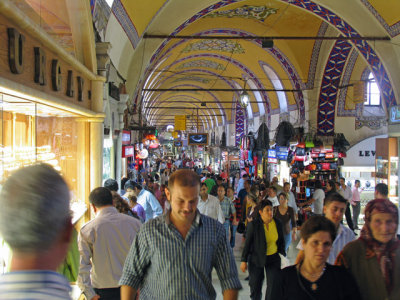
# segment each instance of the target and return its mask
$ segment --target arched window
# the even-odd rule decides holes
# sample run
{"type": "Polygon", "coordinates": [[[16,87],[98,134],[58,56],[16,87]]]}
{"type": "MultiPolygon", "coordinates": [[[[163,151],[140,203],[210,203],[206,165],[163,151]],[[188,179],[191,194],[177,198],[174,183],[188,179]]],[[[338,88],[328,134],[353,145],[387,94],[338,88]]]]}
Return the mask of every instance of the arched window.
{"type": "Polygon", "coordinates": [[[370,72],[366,86],[367,91],[366,92],[366,99],[364,103],[364,106],[380,106],[381,104],[381,97],[378,85],[377,85],[376,81],[372,72],[370,72]]]}

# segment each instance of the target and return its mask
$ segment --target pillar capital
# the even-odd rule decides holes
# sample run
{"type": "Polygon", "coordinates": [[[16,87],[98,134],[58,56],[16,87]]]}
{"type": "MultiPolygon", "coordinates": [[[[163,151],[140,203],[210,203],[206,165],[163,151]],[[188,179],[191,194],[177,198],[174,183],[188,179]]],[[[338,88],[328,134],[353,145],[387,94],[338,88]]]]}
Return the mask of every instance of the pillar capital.
{"type": "Polygon", "coordinates": [[[98,74],[103,76],[106,74],[104,74],[107,69],[107,65],[108,65],[110,61],[109,52],[111,48],[111,44],[108,42],[98,42],[100,43],[96,43],[96,54],[97,62],[98,74]]]}

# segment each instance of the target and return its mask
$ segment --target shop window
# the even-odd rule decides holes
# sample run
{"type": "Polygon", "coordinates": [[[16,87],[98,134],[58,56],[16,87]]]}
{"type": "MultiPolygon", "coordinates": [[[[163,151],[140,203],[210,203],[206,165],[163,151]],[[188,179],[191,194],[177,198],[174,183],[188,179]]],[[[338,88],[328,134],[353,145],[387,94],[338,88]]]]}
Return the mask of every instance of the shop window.
{"type": "Polygon", "coordinates": [[[87,141],[86,143],[87,122],[82,122],[82,116],[77,114],[37,103],[11,95],[0,94],[0,186],[14,170],[39,162],[43,162],[51,165],[63,175],[68,184],[71,191],[71,204],[84,204],[86,195],[85,186],[85,170],[86,162],[85,158],[87,141]]]}
{"type": "Polygon", "coordinates": [[[381,97],[378,85],[376,81],[372,72],[370,72],[366,86],[366,99],[364,103],[364,106],[380,106],[381,104],[381,97]]]}

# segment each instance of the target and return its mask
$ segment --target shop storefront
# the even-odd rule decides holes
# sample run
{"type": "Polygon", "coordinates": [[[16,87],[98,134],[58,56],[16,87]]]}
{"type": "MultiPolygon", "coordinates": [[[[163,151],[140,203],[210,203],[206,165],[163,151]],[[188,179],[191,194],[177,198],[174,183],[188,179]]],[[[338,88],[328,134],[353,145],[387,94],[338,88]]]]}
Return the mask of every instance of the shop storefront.
{"type": "MultiPolygon", "coordinates": [[[[104,79],[96,75],[47,36],[48,35],[27,17],[23,18],[22,13],[16,9],[11,9],[7,7],[0,14],[0,53],[5,54],[0,56],[0,187],[13,171],[19,168],[41,162],[52,165],[67,180],[71,193],[71,210],[73,214],[73,222],[78,230],[81,224],[91,219],[92,215],[89,209],[88,196],[91,189],[101,185],[103,133],[102,95],[104,79]]],[[[2,249],[0,257],[3,272],[7,270],[8,254],[2,249]]],[[[0,240],[0,245],[5,245],[0,240]]]]}
{"type": "Polygon", "coordinates": [[[388,136],[383,135],[371,137],[364,140],[356,144],[349,149],[346,153],[347,157],[343,158],[344,163],[341,169],[341,176],[345,177],[347,182],[354,186],[354,182],[356,179],[360,180],[361,186],[366,191],[374,190],[376,178],[375,175],[376,147],[375,142],[377,138],[384,138],[388,136]]]}

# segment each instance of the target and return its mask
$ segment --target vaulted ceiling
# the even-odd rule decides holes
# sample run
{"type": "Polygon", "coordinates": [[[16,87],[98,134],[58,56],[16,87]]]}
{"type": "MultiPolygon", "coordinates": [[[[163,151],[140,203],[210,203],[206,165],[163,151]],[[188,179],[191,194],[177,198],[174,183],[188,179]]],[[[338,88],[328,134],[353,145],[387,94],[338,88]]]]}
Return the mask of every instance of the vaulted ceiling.
{"type": "MultiPolygon", "coordinates": [[[[392,84],[400,75],[396,70],[399,65],[400,52],[392,42],[398,40],[400,32],[400,17],[394,11],[400,11],[400,2],[396,0],[340,0],[336,1],[282,0],[243,0],[201,1],[175,0],[141,1],[115,0],[112,9],[114,20],[110,20],[107,34],[113,48],[111,57],[118,69],[128,79],[127,86],[133,101],[140,109],[148,124],[162,126],[173,123],[174,115],[185,115],[205,129],[234,122],[238,111],[239,89],[250,89],[250,103],[245,112],[248,118],[265,115],[265,120],[270,120],[272,115],[290,113],[292,123],[299,123],[311,118],[308,114],[311,110],[320,116],[315,117],[322,124],[330,120],[320,120],[331,108],[324,108],[320,101],[325,78],[330,76],[329,61],[337,72],[344,72],[344,68],[336,67],[341,64],[345,65],[353,49],[360,54],[359,64],[374,71],[380,86],[387,92],[383,96],[387,106],[395,103],[398,92],[392,84]],[[324,40],[317,37],[359,36],[390,37],[392,41],[346,41],[324,40]],[[272,48],[263,48],[261,37],[275,37],[272,48]],[[119,23],[127,38],[121,39],[111,27],[119,23]],[[201,39],[170,38],[176,36],[201,36],[201,39]],[[305,36],[315,39],[290,39],[286,37],[304,37],[305,36]]],[[[341,81],[342,74],[337,74],[336,89],[341,81]]]]}

